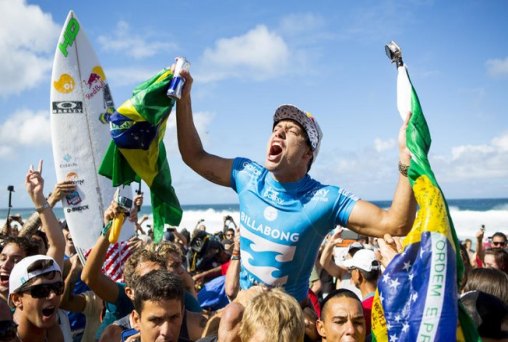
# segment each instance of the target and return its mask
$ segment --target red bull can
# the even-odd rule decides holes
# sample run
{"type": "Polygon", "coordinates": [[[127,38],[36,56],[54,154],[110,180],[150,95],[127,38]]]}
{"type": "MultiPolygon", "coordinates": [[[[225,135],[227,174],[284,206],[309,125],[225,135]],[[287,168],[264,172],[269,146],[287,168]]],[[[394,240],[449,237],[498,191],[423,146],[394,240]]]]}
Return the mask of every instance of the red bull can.
{"type": "Polygon", "coordinates": [[[190,62],[184,57],[177,57],[176,60],[174,74],[169,86],[167,93],[167,96],[176,100],[181,98],[181,94],[182,90],[185,80],[180,76],[180,72],[183,70],[189,71],[190,67],[190,62]]]}

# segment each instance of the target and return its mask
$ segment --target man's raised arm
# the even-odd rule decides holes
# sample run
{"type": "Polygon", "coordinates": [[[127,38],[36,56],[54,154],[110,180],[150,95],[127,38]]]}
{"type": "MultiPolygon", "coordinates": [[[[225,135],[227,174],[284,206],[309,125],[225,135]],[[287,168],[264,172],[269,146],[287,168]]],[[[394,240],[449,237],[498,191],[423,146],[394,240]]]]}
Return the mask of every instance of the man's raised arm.
{"type": "Polygon", "coordinates": [[[230,187],[230,178],[233,160],[220,157],[207,153],[204,149],[201,140],[194,124],[192,111],[191,98],[190,94],[193,80],[189,72],[182,70],[180,75],[185,79],[185,83],[183,87],[181,99],[177,101],[176,110],[177,135],[179,148],[183,161],[196,172],[208,180],[217,184],[230,187]]]}
{"type": "MultiPolygon", "coordinates": [[[[411,185],[407,176],[407,167],[404,174],[404,167],[401,167],[399,178],[391,206],[388,210],[384,210],[373,204],[366,201],[359,201],[353,209],[349,218],[348,227],[349,228],[362,235],[382,237],[387,233],[393,236],[399,236],[406,235],[410,230],[414,221],[416,210],[416,202],[411,185]]],[[[406,145],[406,131],[410,116],[410,114],[402,126],[399,133],[399,159],[401,166],[409,166],[410,162],[410,153],[406,145]]]]}

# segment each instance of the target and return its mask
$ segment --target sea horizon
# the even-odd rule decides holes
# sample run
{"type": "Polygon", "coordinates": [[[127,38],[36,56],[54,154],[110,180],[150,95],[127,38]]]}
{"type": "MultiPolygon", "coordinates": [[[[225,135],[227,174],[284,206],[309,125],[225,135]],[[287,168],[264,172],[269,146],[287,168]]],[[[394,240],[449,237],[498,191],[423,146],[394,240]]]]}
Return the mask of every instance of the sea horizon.
{"type": "MultiPolygon", "coordinates": [[[[486,228],[485,237],[491,236],[494,232],[501,231],[508,234],[508,198],[462,198],[460,199],[447,199],[449,209],[456,232],[461,240],[467,238],[474,239],[476,233],[483,224],[486,228]]],[[[177,227],[179,231],[184,228],[191,231],[196,227],[198,221],[203,220],[208,232],[214,233],[223,229],[223,217],[227,215],[232,216],[236,223],[239,223],[239,203],[223,203],[219,204],[182,204],[183,214],[181,224],[177,227]]],[[[24,220],[34,212],[34,208],[19,208],[13,207],[11,210],[11,215],[20,214],[24,220]]],[[[151,206],[146,205],[141,208],[139,216],[148,215],[150,219],[143,224],[143,228],[147,228],[147,225],[151,225],[151,206]]],[[[368,200],[384,209],[390,208],[391,200],[381,200],[376,201],[368,200]]],[[[55,215],[61,220],[65,218],[63,209],[59,203],[54,209],[55,215]]],[[[0,209],[0,224],[4,224],[7,214],[8,208],[0,209]]]]}
{"type": "MultiPolygon", "coordinates": [[[[472,208],[478,207],[474,205],[472,201],[493,201],[508,202],[508,197],[477,197],[475,198],[446,198],[447,204],[448,202],[453,202],[453,204],[457,204],[466,205],[471,204],[472,208]]],[[[239,203],[187,203],[185,204],[181,204],[182,209],[186,208],[200,208],[204,209],[212,207],[237,207],[238,209],[239,203]]],[[[374,200],[362,198],[362,199],[373,203],[381,207],[385,207],[385,205],[390,204],[392,200],[374,200]]],[[[11,207],[11,213],[17,210],[25,211],[28,210],[33,210],[33,207],[11,207]]],[[[0,219],[2,211],[8,211],[9,207],[0,207],[0,219]]],[[[59,202],[54,208],[61,208],[61,204],[59,202]]],[[[151,206],[149,205],[143,205],[143,209],[151,206]]]]}

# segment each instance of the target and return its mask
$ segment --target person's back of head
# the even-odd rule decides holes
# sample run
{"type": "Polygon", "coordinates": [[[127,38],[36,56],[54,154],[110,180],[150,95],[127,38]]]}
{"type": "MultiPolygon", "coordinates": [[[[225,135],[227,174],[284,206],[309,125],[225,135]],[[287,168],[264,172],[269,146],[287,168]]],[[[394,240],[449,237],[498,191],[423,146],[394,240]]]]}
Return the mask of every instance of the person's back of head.
{"type": "Polygon", "coordinates": [[[498,297],[479,291],[471,291],[464,294],[460,299],[460,301],[474,322],[477,327],[478,333],[485,342],[486,338],[494,340],[501,340],[506,341],[508,338],[508,307],[498,297]]]}
{"type": "Polygon", "coordinates": [[[153,263],[157,268],[166,268],[166,262],[159,254],[152,251],[144,248],[140,248],[130,255],[128,259],[126,260],[123,272],[126,286],[133,288],[135,287],[135,282],[141,277],[136,271],[140,264],[147,262],[153,263]]]}
{"type": "Polygon", "coordinates": [[[492,268],[477,268],[470,271],[467,276],[467,281],[462,292],[477,291],[481,291],[495,296],[508,305],[508,275],[502,271],[492,268]]]}
{"type": "Polygon", "coordinates": [[[188,246],[191,240],[191,235],[189,231],[185,228],[183,228],[180,232],[180,234],[184,236],[187,242],[187,246],[188,246]]]}
{"type": "Polygon", "coordinates": [[[276,341],[285,342],[294,342],[303,341],[305,332],[305,328],[303,312],[298,302],[292,297],[284,292],[282,289],[275,288],[265,290],[256,296],[246,305],[242,320],[240,331],[240,337],[243,342],[251,341],[262,342],[276,341]]]}

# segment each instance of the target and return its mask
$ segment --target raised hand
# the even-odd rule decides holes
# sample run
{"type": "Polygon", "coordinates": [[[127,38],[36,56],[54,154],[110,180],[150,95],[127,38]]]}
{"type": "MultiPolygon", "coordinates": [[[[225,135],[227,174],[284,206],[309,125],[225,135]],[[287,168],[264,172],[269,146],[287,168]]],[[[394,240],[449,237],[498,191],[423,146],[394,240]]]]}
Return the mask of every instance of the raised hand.
{"type": "Polygon", "coordinates": [[[49,197],[48,198],[48,202],[53,206],[65,196],[73,192],[76,188],[76,184],[72,181],[63,181],[56,184],[53,191],[49,197]]]}
{"type": "Polygon", "coordinates": [[[37,170],[34,170],[31,164],[25,179],[25,184],[26,190],[36,207],[39,207],[47,202],[43,193],[44,187],[44,180],[41,174],[42,173],[43,161],[40,159],[37,170]]]}
{"type": "Polygon", "coordinates": [[[393,237],[389,234],[385,234],[383,239],[379,239],[377,240],[379,247],[381,258],[380,262],[385,268],[389,264],[394,257],[403,250],[400,237],[393,237]]]}

